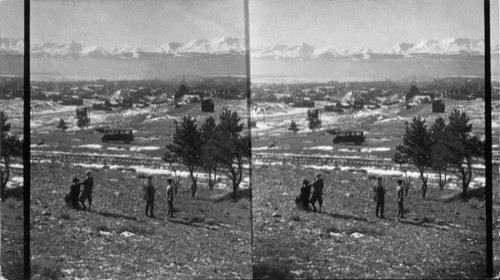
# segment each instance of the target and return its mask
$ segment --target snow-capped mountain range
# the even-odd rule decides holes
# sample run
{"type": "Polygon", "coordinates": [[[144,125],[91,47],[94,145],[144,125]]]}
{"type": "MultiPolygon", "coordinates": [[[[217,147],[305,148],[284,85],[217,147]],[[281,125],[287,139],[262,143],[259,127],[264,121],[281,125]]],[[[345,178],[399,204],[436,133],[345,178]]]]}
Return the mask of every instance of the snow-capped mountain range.
{"type": "MultiPolygon", "coordinates": [[[[410,43],[400,43],[386,50],[376,51],[362,47],[349,49],[335,50],[331,48],[316,48],[305,43],[301,43],[294,45],[278,45],[261,48],[253,48],[250,53],[253,58],[282,59],[298,59],[302,60],[317,59],[347,58],[357,60],[363,60],[375,58],[402,58],[448,56],[484,56],[484,40],[451,37],[440,40],[426,40],[416,44],[410,43]]],[[[203,39],[197,39],[186,43],[170,42],[155,48],[146,49],[134,46],[124,45],[105,49],[97,46],[91,47],[85,46],[73,41],[62,43],[47,43],[32,45],[30,49],[30,55],[35,56],[81,58],[102,58],[106,57],[124,59],[138,59],[142,57],[161,56],[194,56],[207,55],[211,56],[224,55],[245,55],[245,44],[244,39],[228,37],[220,37],[209,40],[203,39]]],[[[22,54],[24,50],[24,39],[18,39],[0,38],[0,54],[22,54]]],[[[492,54],[498,54],[499,46],[492,47],[492,54]]]]}
{"type": "Polygon", "coordinates": [[[0,54],[12,54],[12,55],[25,53],[24,52],[24,39],[18,38],[0,38],[0,54]]]}
{"type": "Polygon", "coordinates": [[[225,37],[221,37],[210,40],[202,39],[197,39],[186,43],[170,42],[159,47],[155,48],[147,49],[134,46],[126,45],[119,46],[106,49],[99,47],[87,47],[73,41],[58,44],[50,43],[39,44],[31,46],[30,51],[31,55],[70,57],[76,58],[79,57],[112,57],[126,59],[137,59],[143,56],[160,55],[174,56],[211,55],[233,54],[235,55],[244,54],[245,49],[244,44],[244,40],[237,38],[225,37]]]}
{"type": "MultiPolygon", "coordinates": [[[[453,38],[444,39],[439,41],[433,40],[426,40],[417,44],[407,43],[400,43],[388,49],[381,51],[374,51],[368,48],[360,47],[350,49],[334,50],[330,48],[317,49],[305,43],[301,43],[293,46],[278,45],[259,49],[252,49],[251,56],[258,58],[279,58],[286,59],[290,58],[303,59],[330,58],[347,58],[360,59],[402,57],[442,56],[466,55],[479,56],[484,55],[484,40],[480,39],[453,38]]],[[[498,53],[498,46],[491,51],[498,53]]]]}

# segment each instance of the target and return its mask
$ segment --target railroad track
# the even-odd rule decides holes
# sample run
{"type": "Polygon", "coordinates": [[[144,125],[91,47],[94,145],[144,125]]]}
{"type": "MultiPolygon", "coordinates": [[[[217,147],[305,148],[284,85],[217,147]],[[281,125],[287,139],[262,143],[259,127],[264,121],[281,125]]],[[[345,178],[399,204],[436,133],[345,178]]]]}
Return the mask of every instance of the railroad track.
{"type": "MultiPolygon", "coordinates": [[[[169,165],[161,158],[141,157],[137,157],[125,155],[116,155],[82,154],[76,153],[56,152],[58,153],[31,150],[31,162],[49,161],[52,162],[75,163],[95,164],[112,165],[119,165],[130,166],[134,165],[145,166],[152,168],[164,168],[169,165]]],[[[171,165],[175,166],[178,164],[174,163],[171,165]]]]}
{"type": "MultiPolygon", "coordinates": [[[[374,167],[380,169],[387,169],[385,170],[395,169],[399,170],[401,166],[389,159],[373,158],[360,158],[336,156],[324,156],[306,155],[290,154],[256,153],[252,153],[252,159],[254,163],[265,164],[271,164],[276,163],[298,165],[312,165],[332,167],[352,167],[356,168],[367,167],[374,167]]],[[[485,176],[485,169],[474,167],[473,171],[475,175],[485,176]]],[[[494,159],[493,168],[498,170],[499,166],[499,161],[494,159]]],[[[409,166],[410,171],[417,171],[413,166],[409,166]]]]}
{"type": "MultiPolygon", "coordinates": [[[[356,168],[367,167],[373,167],[381,169],[401,169],[400,165],[393,162],[389,159],[373,158],[360,158],[336,156],[323,156],[311,155],[289,154],[267,153],[252,153],[252,160],[254,164],[273,164],[312,165],[331,167],[352,167],[356,168]]],[[[38,162],[42,161],[94,164],[134,166],[145,166],[151,168],[163,169],[170,167],[162,158],[140,157],[136,157],[124,155],[107,155],[91,154],[67,153],[61,152],[55,153],[33,150],[31,152],[31,162],[38,162]]],[[[473,168],[474,174],[485,176],[485,170],[481,168],[473,168]]],[[[494,160],[493,168],[498,170],[499,164],[498,159],[494,160]]],[[[174,163],[172,165],[184,170],[182,165],[174,163]]],[[[411,165],[409,170],[416,171],[411,165]]]]}

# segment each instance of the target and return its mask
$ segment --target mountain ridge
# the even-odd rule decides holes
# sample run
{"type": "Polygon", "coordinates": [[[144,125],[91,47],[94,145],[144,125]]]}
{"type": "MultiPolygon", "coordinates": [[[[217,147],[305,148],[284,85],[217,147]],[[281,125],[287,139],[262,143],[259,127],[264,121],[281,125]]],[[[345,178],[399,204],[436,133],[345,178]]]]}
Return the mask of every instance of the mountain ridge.
{"type": "MultiPolygon", "coordinates": [[[[399,43],[387,49],[380,51],[375,51],[364,47],[346,48],[339,50],[331,48],[317,48],[304,42],[293,45],[274,45],[261,48],[251,48],[251,58],[276,59],[299,59],[299,60],[344,58],[353,60],[409,58],[451,56],[484,56],[484,40],[455,37],[450,37],[439,40],[427,40],[417,43],[399,43]]],[[[207,56],[230,55],[245,55],[245,41],[239,38],[229,37],[217,37],[209,40],[205,39],[195,39],[185,43],[175,42],[169,42],[155,48],[143,48],[135,46],[123,45],[106,49],[98,46],[85,46],[74,41],[59,43],[48,42],[32,45],[29,53],[34,56],[79,58],[95,58],[138,59],[159,56],[207,56]]],[[[0,54],[24,54],[24,40],[20,38],[0,38],[0,54]]],[[[499,45],[491,48],[492,54],[499,54],[499,45]]]]}

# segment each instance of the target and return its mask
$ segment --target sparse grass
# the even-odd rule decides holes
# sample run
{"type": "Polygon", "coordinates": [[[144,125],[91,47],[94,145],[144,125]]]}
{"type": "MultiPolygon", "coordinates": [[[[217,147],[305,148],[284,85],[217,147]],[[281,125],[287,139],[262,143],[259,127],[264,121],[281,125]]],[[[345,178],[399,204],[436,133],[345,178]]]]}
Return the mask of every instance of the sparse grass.
{"type": "Polygon", "coordinates": [[[474,209],[478,209],[483,206],[484,206],[483,202],[480,201],[476,198],[472,198],[468,200],[467,204],[468,204],[470,208],[474,209]]]}
{"type": "Polygon", "coordinates": [[[58,262],[50,258],[43,259],[41,258],[37,259],[31,261],[31,277],[38,275],[43,279],[49,279],[54,280],[62,278],[61,266],[60,262],[58,262]]]}
{"type": "Polygon", "coordinates": [[[69,220],[71,217],[69,213],[61,213],[59,216],[59,218],[65,220],[69,220]]]}
{"type": "MultiPolygon", "coordinates": [[[[155,199],[154,219],[144,216],[145,205],[142,187],[144,181],[137,177],[137,173],[123,172],[113,169],[102,169],[93,173],[95,184],[92,207],[93,211],[71,211],[62,206],[64,195],[67,191],[68,174],[84,174],[86,168],[57,164],[48,171],[48,165],[40,164],[32,168],[32,178],[37,178],[31,186],[32,205],[31,250],[33,256],[65,256],[60,261],[64,277],[73,278],[102,279],[141,279],[150,278],[154,279],[193,278],[193,271],[182,266],[181,270],[173,270],[168,266],[173,262],[183,264],[190,263],[190,267],[205,278],[234,278],[237,272],[238,277],[249,278],[251,274],[250,218],[250,209],[243,209],[251,204],[247,199],[241,199],[237,202],[227,201],[216,203],[205,199],[213,194],[201,180],[196,198],[191,198],[189,188],[181,188],[174,200],[175,217],[171,220],[166,218],[167,208],[164,183],[168,176],[155,176],[157,192],[155,199]],[[71,214],[70,219],[65,220],[63,228],[58,224],[65,213],[71,214]],[[59,219],[53,220],[40,214],[46,210],[59,219]],[[226,224],[208,232],[204,224],[213,225],[226,224]],[[80,250],[84,243],[97,250],[80,250]],[[134,232],[135,236],[122,236],[123,231],[134,232]],[[83,261],[85,266],[74,267],[75,261],[83,261]],[[156,265],[151,265],[151,260],[156,263],[166,264],[161,269],[156,265]],[[103,236],[98,231],[114,232],[114,234],[103,236]],[[192,218],[203,225],[187,222],[192,218]],[[123,264],[124,258],[135,264],[123,264]],[[154,271],[153,275],[145,275],[145,271],[154,271]],[[196,257],[204,262],[191,262],[196,257]],[[205,246],[209,239],[211,246],[205,246]],[[105,265],[108,269],[98,269],[105,265]],[[123,194],[117,196],[117,191],[123,194]]],[[[214,193],[222,191],[215,188],[214,193]]]]}
{"type": "Polygon", "coordinates": [[[424,217],[421,219],[422,223],[434,223],[435,219],[436,218],[425,216],[427,217],[424,217]]]}
{"type": "Polygon", "coordinates": [[[301,220],[300,216],[295,214],[296,215],[292,215],[290,218],[290,220],[294,221],[295,222],[300,222],[301,220]]]}
{"type": "Polygon", "coordinates": [[[108,225],[103,223],[98,223],[98,224],[94,226],[95,230],[100,231],[105,231],[109,232],[111,231],[108,225]]]}
{"type": "Polygon", "coordinates": [[[253,274],[253,279],[292,279],[293,277],[290,272],[288,265],[286,263],[274,260],[269,261],[260,263],[254,265],[252,270],[253,274]]]}
{"type": "MultiPolygon", "coordinates": [[[[258,167],[252,171],[254,232],[254,259],[264,262],[273,256],[288,258],[287,264],[298,273],[297,277],[302,278],[306,272],[313,278],[324,278],[328,277],[341,278],[412,278],[463,277],[464,273],[470,277],[484,273],[484,259],[478,259],[478,254],[484,253],[484,246],[478,246],[477,240],[484,240],[484,221],[480,221],[477,217],[483,210],[473,209],[463,202],[457,201],[446,203],[429,199],[423,201],[418,190],[411,191],[405,201],[405,218],[400,223],[396,221],[397,207],[394,184],[388,183],[396,181],[397,177],[385,177],[386,189],[385,220],[376,218],[372,187],[375,182],[363,173],[351,173],[347,171],[323,170],[325,185],[323,213],[300,212],[300,223],[291,222],[295,209],[294,197],[296,193],[296,182],[313,177],[316,170],[291,168],[287,170],[271,166],[258,167]],[[440,263],[425,262],[419,266],[424,272],[413,267],[393,269],[402,263],[415,263],[423,247],[427,254],[442,261],[440,263]],[[419,224],[415,220],[437,225],[459,224],[459,226],[437,231],[436,227],[419,224]],[[272,218],[274,212],[285,216],[288,211],[291,224],[272,218]],[[343,238],[332,238],[330,233],[345,233],[343,238]],[[355,232],[365,235],[360,237],[351,236],[355,232]],[[350,197],[346,200],[346,193],[352,193],[350,197]],[[427,236],[432,235],[432,242],[427,236]]],[[[428,188],[428,197],[438,197],[444,194],[438,189],[428,188]]],[[[454,193],[449,190],[444,190],[445,195],[454,193]]]]}
{"type": "Polygon", "coordinates": [[[154,232],[154,228],[151,227],[144,224],[131,223],[127,223],[125,224],[120,226],[116,229],[116,233],[119,234],[126,231],[129,232],[136,234],[147,235],[152,235],[154,232]]]}
{"type": "Polygon", "coordinates": [[[3,203],[6,207],[10,209],[14,209],[18,207],[19,207],[20,203],[20,202],[13,198],[9,198],[4,202],[3,203]]]}
{"type": "Polygon", "coordinates": [[[370,225],[359,224],[357,225],[351,226],[346,229],[345,228],[345,233],[348,235],[352,234],[356,232],[366,235],[376,236],[380,236],[384,235],[384,232],[380,229],[370,225]]]}
{"type": "Polygon", "coordinates": [[[325,232],[329,234],[329,233],[333,232],[334,233],[340,233],[341,231],[338,227],[334,225],[329,225],[331,226],[326,226],[324,229],[325,232]]]}
{"type": "Polygon", "coordinates": [[[195,216],[191,218],[190,221],[192,223],[200,223],[204,221],[205,220],[201,217],[195,216]]]}
{"type": "Polygon", "coordinates": [[[20,280],[25,279],[23,272],[24,224],[23,226],[23,201],[14,199],[14,197],[10,197],[6,201],[1,203],[1,235],[2,239],[1,244],[1,252],[0,265],[2,274],[6,279],[13,280],[20,280]]]}

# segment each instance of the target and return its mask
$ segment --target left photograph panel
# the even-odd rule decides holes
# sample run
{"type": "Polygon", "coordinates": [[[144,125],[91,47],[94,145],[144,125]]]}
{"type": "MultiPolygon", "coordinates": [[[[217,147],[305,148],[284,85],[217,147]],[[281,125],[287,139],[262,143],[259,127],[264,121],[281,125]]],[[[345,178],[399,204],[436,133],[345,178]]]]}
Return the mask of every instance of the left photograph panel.
{"type": "Polygon", "coordinates": [[[0,133],[1,137],[0,150],[0,168],[1,202],[0,214],[1,218],[0,235],[0,279],[24,279],[23,273],[24,257],[23,253],[24,247],[23,178],[23,142],[24,128],[23,107],[24,85],[23,67],[24,61],[24,2],[15,0],[0,0],[0,133]]]}
{"type": "Polygon", "coordinates": [[[246,279],[251,278],[251,194],[249,174],[249,144],[244,1],[224,0],[202,1],[36,1],[31,1],[30,29],[31,131],[31,198],[31,279],[246,279]]]}

